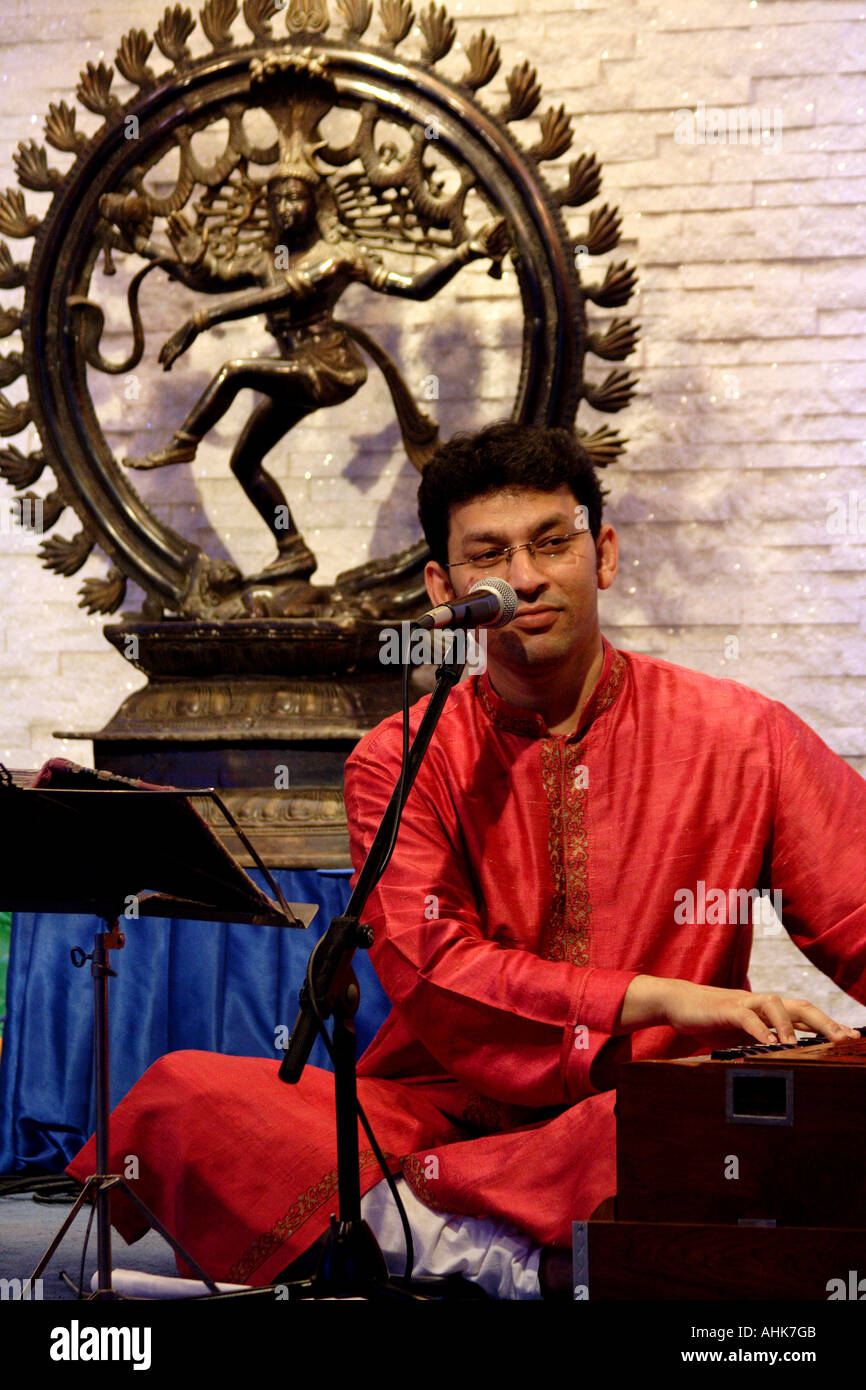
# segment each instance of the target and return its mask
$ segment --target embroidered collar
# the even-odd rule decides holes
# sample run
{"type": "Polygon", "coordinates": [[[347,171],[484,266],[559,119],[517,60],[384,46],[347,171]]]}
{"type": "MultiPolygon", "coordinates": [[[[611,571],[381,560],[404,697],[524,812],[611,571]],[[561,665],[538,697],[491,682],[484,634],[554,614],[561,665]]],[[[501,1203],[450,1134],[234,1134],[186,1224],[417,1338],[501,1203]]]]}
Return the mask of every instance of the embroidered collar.
{"type": "MultiPolygon", "coordinates": [[[[476,689],[482,708],[493,723],[508,732],[537,737],[550,736],[545,720],[539,712],[515,705],[501,698],[494,689],[486,670],[478,679],[476,689]]],[[[569,741],[579,738],[594,720],[614,703],[623,685],[626,667],[626,663],[621,653],[602,636],[604,655],[602,668],[595,686],[580,716],[577,728],[568,737],[569,741]]]]}

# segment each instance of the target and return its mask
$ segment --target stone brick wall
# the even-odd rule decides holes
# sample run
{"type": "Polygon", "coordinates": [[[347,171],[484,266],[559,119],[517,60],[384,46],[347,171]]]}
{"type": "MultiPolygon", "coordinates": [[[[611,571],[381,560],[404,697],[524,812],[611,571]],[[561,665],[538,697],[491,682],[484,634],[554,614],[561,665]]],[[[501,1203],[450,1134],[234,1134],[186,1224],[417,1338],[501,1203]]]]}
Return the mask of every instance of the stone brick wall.
{"type": "MultiPolygon", "coordinates": [[[[616,422],[631,439],[628,456],[609,472],[609,517],[620,530],[624,562],[618,584],[601,602],[605,629],[615,643],[744,682],[788,703],[861,772],[866,771],[864,568],[866,557],[866,474],[863,363],[866,354],[864,6],[844,0],[671,0],[465,0],[451,5],[461,40],[442,70],[462,72],[466,39],[483,25],[502,43],[503,70],[481,97],[497,107],[508,70],[524,57],[537,66],[546,104],[563,102],[575,118],[575,141],[562,166],[582,150],[595,150],[604,168],[602,197],[623,211],[623,242],[599,263],[628,258],[638,266],[641,288],[626,311],[641,320],[642,340],[630,362],[641,376],[638,396],[616,422]]],[[[97,556],[71,581],[39,568],[35,539],[0,527],[0,761],[31,766],[62,749],[86,761],[89,744],[57,743],[53,731],[98,729],[141,677],[104,643],[101,623],[76,607],[80,578],[105,572],[97,556]]],[[[401,455],[389,402],[374,368],[367,384],[349,404],[313,417],[271,456],[320,562],[319,579],[415,539],[414,474],[401,455]]],[[[358,288],[341,303],[396,353],[419,402],[431,373],[439,379],[437,410],[444,434],[511,412],[520,324],[513,272],[498,282],[471,266],[430,306],[385,302],[358,288]]],[[[92,5],[86,0],[5,0],[0,47],[0,186],[15,186],[12,156],[19,139],[40,139],[48,102],[73,98],[78,73],[86,61],[110,60],[130,23],[153,29],[164,7],[160,0],[92,5]]],[[[226,470],[227,447],[246,417],[239,400],[190,467],[139,476],[141,492],[175,528],[247,568],[268,562],[268,536],[226,470]]],[[[215,368],[229,356],[268,348],[262,327],[247,324],[205,334],[167,377],[155,368],[151,351],[133,388],[116,378],[97,386],[101,419],[117,454],[143,452],[169,436],[215,368]]],[[[151,306],[160,339],[176,321],[177,302],[157,292],[151,306]]],[[[580,422],[591,429],[609,419],[582,409],[580,422]]],[[[777,942],[762,942],[758,951],[777,963],[777,942]]],[[[19,448],[36,448],[36,438],[17,437],[19,448]]]]}

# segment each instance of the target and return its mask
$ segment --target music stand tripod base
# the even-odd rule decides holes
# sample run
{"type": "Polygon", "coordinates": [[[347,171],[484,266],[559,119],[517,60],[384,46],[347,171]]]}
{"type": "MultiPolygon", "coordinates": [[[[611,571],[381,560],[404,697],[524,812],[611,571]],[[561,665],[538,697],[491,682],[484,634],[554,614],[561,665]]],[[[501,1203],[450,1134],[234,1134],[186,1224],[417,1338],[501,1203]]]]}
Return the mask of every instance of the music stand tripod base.
{"type": "Polygon", "coordinates": [[[40,1276],[90,1194],[95,1196],[97,1229],[97,1262],[98,1288],[86,1296],[86,1301],[120,1299],[111,1284],[111,1245],[110,1192],[123,1191],[147,1220],[206,1284],[212,1294],[219,1293],[215,1283],[139,1198],[122,1175],[108,1173],[109,1131],[108,978],[116,975],[109,962],[109,951],[123,949],[125,939],[116,918],[105,918],[106,930],[95,933],[93,953],[89,956],[80,948],[74,948],[71,953],[73,964],[80,969],[89,959],[93,981],[94,1020],[94,1078],[95,1082],[97,1171],[88,1177],[72,1208],[31,1276],[30,1288],[40,1276]]]}

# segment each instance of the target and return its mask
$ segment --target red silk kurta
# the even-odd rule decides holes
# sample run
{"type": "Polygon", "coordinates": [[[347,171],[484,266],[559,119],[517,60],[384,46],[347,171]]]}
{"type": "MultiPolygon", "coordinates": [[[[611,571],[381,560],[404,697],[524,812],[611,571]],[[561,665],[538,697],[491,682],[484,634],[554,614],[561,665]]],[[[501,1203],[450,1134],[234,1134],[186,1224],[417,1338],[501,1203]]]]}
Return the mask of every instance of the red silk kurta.
{"type": "MultiPolygon", "coordinates": [[[[765,888],[779,894],[786,928],[808,958],[863,1003],[866,997],[866,783],[789,710],[744,687],[605,644],[603,670],[573,735],[551,736],[540,715],[504,703],[481,675],[452,692],[405,811],[394,856],[364,915],[374,928],[373,962],[394,1008],[359,1064],[359,1089],[381,1143],[424,1202],[441,1210],[504,1218],[542,1243],[570,1244],[570,1221],[587,1217],[615,1188],[614,1092],[597,1093],[590,1068],[610,1038],[629,982],[637,972],[729,987],[746,987],[752,921],[736,891],[765,888]]],[[[214,1275],[264,1284],[317,1237],[334,1207],[335,1166],[330,1076],[309,1067],[298,1088],[280,1086],[276,1063],[187,1052],[155,1064],[112,1116],[112,1152],[141,1156],[140,1194],[214,1275]]],[[[401,724],[396,715],[363,739],[346,765],[346,798],[355,867],[359,866],[399,773],[401,724]]],[[[656,1027],[631,1035],[631,1056],[684,1055],[708,1043],[656,1027]]],[[[138,1220],[118,1207],[118,1224],[128,1237],[141,1232],[138,1220]]],[[[92,1169],[92,1145],[70,1167],[79,1178],[92,1169]]],[[[368,1158],[362,1170],[362,1191],[381,1176],[368,1158]]],[[[410,712],[414,733],[427,701],[410,712]]]]}

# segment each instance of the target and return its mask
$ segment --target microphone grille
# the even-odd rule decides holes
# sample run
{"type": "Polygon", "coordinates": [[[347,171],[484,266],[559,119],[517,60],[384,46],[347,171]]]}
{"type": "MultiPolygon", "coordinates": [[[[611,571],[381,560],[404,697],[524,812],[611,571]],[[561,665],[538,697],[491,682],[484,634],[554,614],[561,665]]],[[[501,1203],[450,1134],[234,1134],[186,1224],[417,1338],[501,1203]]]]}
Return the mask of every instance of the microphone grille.
{"type": "Polygon", "coordinates": [[[517,612],[519,600],[515,590],[507,581],[497,577],[492,577],[486,580],[479,580],[471,586],[469,592],[474,593],[480,589],[493,591],[499,594],[502,601],[502,608],[499,616],[495,622],[487,625],[493,627],[499,627],[511,622],[517,612]]]}

